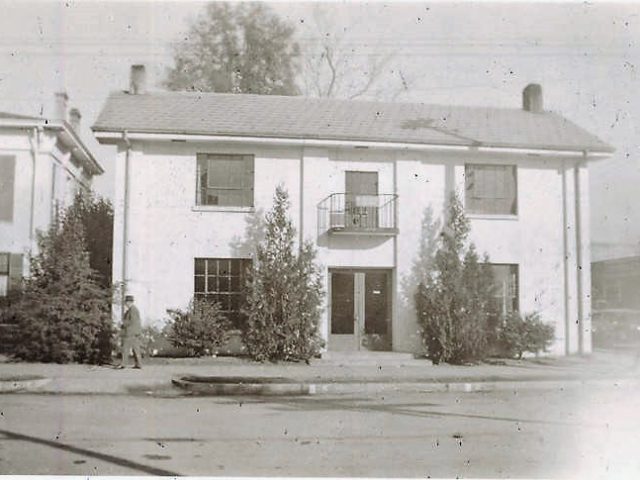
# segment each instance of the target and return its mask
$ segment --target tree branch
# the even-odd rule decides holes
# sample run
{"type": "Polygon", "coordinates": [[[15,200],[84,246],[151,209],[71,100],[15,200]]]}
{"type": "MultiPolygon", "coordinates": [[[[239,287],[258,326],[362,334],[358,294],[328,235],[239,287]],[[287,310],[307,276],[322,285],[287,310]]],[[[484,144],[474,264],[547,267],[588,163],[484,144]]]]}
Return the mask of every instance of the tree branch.
{"type": "Polygon", "coordinates": [[[337,73],[336,68],[333,62],[333,57],[332,59],[333,54],[329,45],[324,45],[324,54],[331,72],[331,80],[329,85],[327,89],[326,96],[331,98],[336,81],[337,73]]]}

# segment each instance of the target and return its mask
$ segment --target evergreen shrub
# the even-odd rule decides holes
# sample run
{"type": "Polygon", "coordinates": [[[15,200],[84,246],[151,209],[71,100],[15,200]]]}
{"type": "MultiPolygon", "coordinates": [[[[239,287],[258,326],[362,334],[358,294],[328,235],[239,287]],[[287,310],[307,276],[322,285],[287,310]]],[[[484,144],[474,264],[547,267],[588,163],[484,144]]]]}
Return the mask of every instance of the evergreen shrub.
{"type": "MultiPolygon", "coordinates": [[[[427,350],[427,356],[434,362],[464,363],[477,361],[487,356],[489,352],[487,348],[492,328],[495,324],[496,313],[492,296],[494,282],[491,270],[481,264],[473,244],[467,245],[469,223],[463,212],[461,202],[454,193],[449,200],[446,222],[433,258],[430,263],[425,279],[418,285],[415,301],[422,338],[427,350]]],[[[489,259],[485,256],[483,262],[488,263],[489,259]]]]}
{"type": "Polygon", "coordinates": [[[90,266],[89,254],[86,248],[84,229],[81,215],[74,205],[61,214],[58,220],[51,225],[45,234],[40,234],[38,253],[31,259],[30,276],[25,280],[23,292],[18,301],[11,305],[9,314],[15,326],[10,354],[23,360],[60,363],[75,362],[99,363],[111,361],[113,331],[110,313],[110,290],[102,285],[97,274],[90,266]]]}
{"type": "Polygon", "coordinates": [[[552,342],[554,338],[554,326],[543,323],[537,312],[522,315],[518,312],[513,312],[505,318],[498,330],[498,350],[501,355],[512,358],[521,358],[525,352],[537,354],[546,350],[552,342]]]}
{"type": "Polygon", "coordinates": [[[295,247],[295,230],[288,216],[288,194],[282,186],[278,186],[275,193],[273,208],[266,214],[265,237],[257,246],[247,285],[246,303],[243,309],[246,320],[242,335],[248,354],[257,361],[300,360],[306,361],[318,354],[323,344],[318,328],[323,298],[323,293],[320,270],[315,261],[316,253],[311,241],[295,247]]]}

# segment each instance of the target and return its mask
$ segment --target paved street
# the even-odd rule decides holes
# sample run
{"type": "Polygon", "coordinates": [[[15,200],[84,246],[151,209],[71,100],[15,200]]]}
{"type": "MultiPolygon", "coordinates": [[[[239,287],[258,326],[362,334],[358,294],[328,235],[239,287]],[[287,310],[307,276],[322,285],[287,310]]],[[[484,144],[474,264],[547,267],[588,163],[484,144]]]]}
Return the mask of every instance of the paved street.
{"type": "Polygon", "coordinates": [[[639,478],[640,466],[637,448],[640,443],[640,390],[634,387],[597,388],[584,386],[553,390],[526,390],[460,394],[410,393],[379,394],[371,397],[347,396],[282,398],[176,397],[159,392],[155,395],[122,396],[106,395],[43,395],[13,394],[0,396],[0,474],[145,475],[207,475],[443,477],[508,477],[639,478]]]}

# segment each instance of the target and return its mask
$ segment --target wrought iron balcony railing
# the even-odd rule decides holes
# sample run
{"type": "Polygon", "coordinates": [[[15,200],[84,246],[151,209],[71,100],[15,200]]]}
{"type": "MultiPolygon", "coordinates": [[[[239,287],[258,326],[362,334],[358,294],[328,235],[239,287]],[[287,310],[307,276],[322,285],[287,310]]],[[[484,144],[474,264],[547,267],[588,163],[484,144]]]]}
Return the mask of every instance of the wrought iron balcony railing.
{"type": "Polygon", "coordinates": [[[380,195],[335,193],[322,200],[318,206],[318,219],[320,232],[328,231],[332,233],[394,235],[398,233],[396,221],[396,207],[397,195],[393,194],[378,194],[380,195]]]}

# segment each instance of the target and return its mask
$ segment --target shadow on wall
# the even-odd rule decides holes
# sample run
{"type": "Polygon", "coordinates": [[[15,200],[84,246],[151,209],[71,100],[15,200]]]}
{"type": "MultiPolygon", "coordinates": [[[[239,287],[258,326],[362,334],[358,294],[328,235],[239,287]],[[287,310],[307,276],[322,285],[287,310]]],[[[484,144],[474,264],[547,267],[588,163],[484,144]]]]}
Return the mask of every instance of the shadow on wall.
{"type": "Polygon", "coordinates": [[[265,215],[263,209],[257,209],[245,216],[245,231],[243,236],[234,235],[231,240],[230,247],[231,254],[233,258],[252,258],[258,244],[265,238],[266,226],[265,215]]]}
{"type": "Polygon", "coordinates": [[[432,267],[441,229],[441,221],[434,217],[433,207],[429,207],[424,210],[421,224],[420,241],[417,250],[417,254],[414,260],[409,274],[402,277],[399,281],[398,310],[398,317],[400,321],[398,325],[398,338],[406,338],[406,344],[401,346],[402,350],[412,351],[416,353],[426,353],[422,341],[420,328],[417,322],[417,317],[415,305],[415,296],[419,284],[427,279],[432,267]]]}
{"type": "Polygon", "coordinates": [[[388,241],[393,237],[389,236],[343,235],[345,236],[336,235],[332,235],[327,232],[325,232],[317,237],[317,245],[320,247],[326,247],[337,250],[360,250],[358,251],[373,249],[388,241]]]}
{"type": "MultiPolygon", "coordinates": [[[[234,258],[254,258],[258,244],[265,238],[266,232],[266,223],[264,209],[257,209],[245,216],[245,233],[241,236],[233,235],[230,245],[231,256],[234,258]]],[[[245,347],[242,341],[240,330],[234,330],[231,333],[228,341],[218,349],[218,353],[224,355],[242,355],[246,353],[245,347]]]]}

